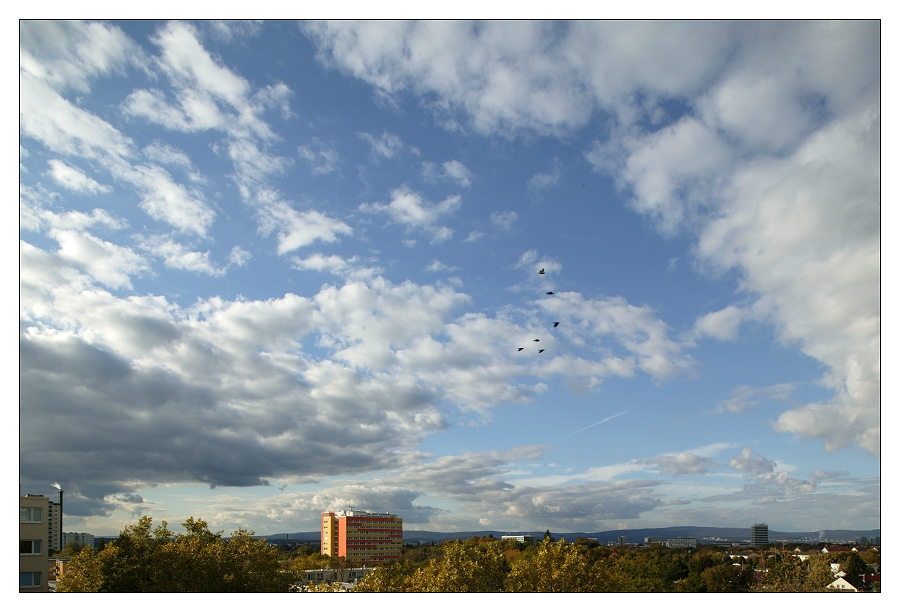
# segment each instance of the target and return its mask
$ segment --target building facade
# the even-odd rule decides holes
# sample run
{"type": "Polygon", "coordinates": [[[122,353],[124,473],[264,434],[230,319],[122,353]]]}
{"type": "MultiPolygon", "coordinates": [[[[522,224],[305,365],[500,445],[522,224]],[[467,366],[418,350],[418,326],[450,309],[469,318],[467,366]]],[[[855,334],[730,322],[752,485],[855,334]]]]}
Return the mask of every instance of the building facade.
{"type": "Polygon", "coordinates": [[[51,551],[59,551],[64,547],[64,543],[60,542],[61,531],[62,527],[62,505],[49,499],[48,510],[48,549],[51,551]]]}
{"type": "Polygon", "coordinates": [[[49,498],[41,495],[30,495],[20,496],[20,579],[19,592],[48,592],[48,528],[49,498]]]}
{"type": "Polygon", "coordinates": [[[501,540],[512,540],[527,544],[534,543],[534,536],[527,534],[513,535],[515,534],[509,534],[501,536],[501,540]]]}
{"type": "Polygon", "coordinates": [[[63,535],[63,548],[71,542],[75,542],[84,546],[94,546],[94,535],[86,533],[70,532],[65,532],[63,535]]]}
{"type": "Polygon", "coordinates": [[[769,542],[768,525],[764,523],[757,523],[752,525],[751,530],[751,546],[755,547],[766,546],[769,542]]]}
{"type": "Polygon", "coordinates": [[[345,557],[353,568],[364,564],[399,559],[402,554],[402,519],[393,514],[348,510],[349,511],[326,512],[321,514],[321,544],[320,551],[322,555],[345,557]]]}
{"type": "Polygon", "coordinates": [[[665,545],[670,548],[697,548],[696,538],[682,537],[684,538],[669,538],[665,541],[665,545]]]}

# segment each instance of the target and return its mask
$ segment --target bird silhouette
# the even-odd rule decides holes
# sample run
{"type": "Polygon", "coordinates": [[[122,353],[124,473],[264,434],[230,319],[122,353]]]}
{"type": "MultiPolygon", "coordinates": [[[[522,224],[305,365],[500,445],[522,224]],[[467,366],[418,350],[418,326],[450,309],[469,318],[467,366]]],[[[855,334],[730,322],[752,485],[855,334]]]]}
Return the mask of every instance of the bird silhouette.
{"type": "Polygon", "coordinates": [[[532,341],[536,342],[540,342],[540,341],[539,339],[535,339],[532,341]]]}
{"type": "Polygon", "coordinates": [[[540,353],[544,352],[545,349],[541,349],[537,352],[540,353]]]}
{"type": "Polygon", "coordinates": [[[520,347],[522,348],[518,348],[517,351],[517,352],[520,351],[524,350],[524,347],[520,347]]]}
{"type": "Polygon", "coordinates": [[[549,291],[545,294],[548,295],[554,295],[554,292],[550,291],[549,291]]]}
{"type": "Polygon", "coordinates": [[[541,268],[539,272],[539,274],[545,274],[545,272],[544,268],[541,268]]]}
{"type": "Polygon", "coordinates": [[[559,323],[560,322],[554,322],[553,325],[554,328],[558,327],[559,323]]]}

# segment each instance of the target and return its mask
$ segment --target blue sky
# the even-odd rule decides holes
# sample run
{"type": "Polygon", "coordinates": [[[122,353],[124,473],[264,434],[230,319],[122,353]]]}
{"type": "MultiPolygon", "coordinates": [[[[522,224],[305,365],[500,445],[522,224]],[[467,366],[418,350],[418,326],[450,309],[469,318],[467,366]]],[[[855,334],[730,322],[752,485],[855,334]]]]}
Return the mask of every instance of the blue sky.
{"type": "Polygon", "coordinates": [[[176,524],[192,514],[227,532],[242,526],[260,533],[315,530],[320,511],[353,507],[401,514],[408,529],[581,531],[676,525],[742,526],[764,519],[774,531],[880,527],[880,34],[877,22],[424,22],[140,22],[20,23],[20,480],[24,491],[49,493],[52,480],[66,489],[67,529],[110,535],[143,513],[176,524]]]}

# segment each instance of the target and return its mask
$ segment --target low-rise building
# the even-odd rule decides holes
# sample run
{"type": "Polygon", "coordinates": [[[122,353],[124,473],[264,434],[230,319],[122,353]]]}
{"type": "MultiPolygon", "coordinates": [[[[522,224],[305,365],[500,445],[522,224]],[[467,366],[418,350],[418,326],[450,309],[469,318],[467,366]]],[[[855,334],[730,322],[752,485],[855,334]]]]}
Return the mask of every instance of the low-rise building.
{"type": "Polygon", "coordinates": [[[512,540],[524,543],[534,543],[534,536],[527,534],[507,534],[502,536],[501,535],[501,540],[512,540]]]}
{"type": "Polygon", "coordinates": [[[683,537],[681,538],[668,538],[665,542],[665,546],[671,548],[696,548],[697,546],[696,538],[683,537]]]}
{"type": "Polygon", "coordinates": [[[330,569],[315,569],[305,570],[302,580],[303,585],[316,584],[324,583],[329,585],[335,582],[352,586],[357,584],[360,580],[374,568],[364,566],[360,568],[352,568],[340,570],[330,569]]]}

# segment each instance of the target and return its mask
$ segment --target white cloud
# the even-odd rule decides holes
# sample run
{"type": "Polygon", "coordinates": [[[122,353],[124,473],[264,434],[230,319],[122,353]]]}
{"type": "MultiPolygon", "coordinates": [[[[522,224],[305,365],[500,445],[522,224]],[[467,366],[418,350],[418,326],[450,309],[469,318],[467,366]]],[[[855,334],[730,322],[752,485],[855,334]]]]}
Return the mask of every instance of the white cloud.
{"type": "Polygon", "coordinates": [[[20,72],[20,130],[26,135],[39,141],[56,154],[80,156],[87,159],[126,158],[132,154],[133,142],[102,119],[71,104],[45,83],[24,72],[20,72]]]}
{"type": "Polygon", "coordinates": [[[390,133],[385,130],[381,136],[375,136],[371,134],[362,132],[357,135],[370,144],[372,151],[372,156],[377,159],[379,158],[392,159],[403,150],[404,146],[402,141],[397,135],[390,133]]]}
{"type": "Polygon", "coordinates": [[[536,173],[528,179],[527,184],[529,191],[534,192],[544,191],[558,184],[558,182],[562,175],[562,170],[558,160],[555,158],[553,171],[550,173],[536,173]]]}
{"type": "Polygon", "coordinates": [[[123,229],[129,226],[125,220],[114,217],[103,209],[95,208],[90,214],[79,211],[70,211],[59,213],[46,209],[44,205],[48,199],[52,199],[53,194],[48,194],[24,185],[20,185],[20,215],[22,228],[31,231],[39,231],[43,229],[84,230],[96,225],[101,225],[114,230],[123,229]]]}
{"type": "Polygon", "coordinates": [[[490,214],[491,223],[496,227],[506,232],[511,231],[513,224],[518,218],[518,214],[513,211],[505,211],[501,213],[494,212],[490,214]]]}
{"type": "Polygon", "coordinates": [[[456,160],[452,160],[443,162],[440,174],[433,162],[422,162],[423,176],[427,181],[434,181],[440,179],[454,182],[463,187],[469,187],[474,174],[463,164],[456,160]]]}
{"type": "Polygon", "coordinates": [[[49,160],[50,175],[59,185],[76,193],[84,193],[95,194],[100,192],[107,193],[111,191],[110,187],[99,183],[86,175],[79,169],[71,166],[60,160],[49,160]]]}
{"type": "Polygon", "coordinates": [[[748,447],[743,449],[740,455],[731,458],[729,464],[733,468],[742,472],[749,477],[756,477],[773,473],[776,465],[774,461],[769,460],[759,454],[754,458],[752,455],[752,449],[748,447]]]}
{"type": "Polygon", "coordinates": [[[165,267],[184,270],[216,277],[222,276],[233,266],[241,266],[245,264],[251,254],[239,247],[234,247],[229,256],[229,264],[219,267],[211,261],[209,251],[204,252],[194,251],[183,244],[176,242],[170,238],[159,236],[145,238],[138,236],[138,243],[141,248],[164,260],[165,267]]]}
{"type": "Polygon", "coordinates": [[[485,233],[474,230],[462,241],[465,242],[473,242],[484,236],[485,233]]]}
{"type": "Polygon", "coordinates": [[[783,383],[760,388],[744,385],[735,388],[728,399],[718,403],[717,412],[721,413],[726,411],[740,414],[761,403],[780,402],[788,402],[795,389],[795,385],[791,383],[783,383]]]}
{"type": "Polygon", "coordinates": [[[143,51],[116,26],[97,22],[33,20],[22,20],[20,24],[20,69],[49,84],[59,91],[70,88],[83,92],[89,90],[89,81],[114,72],[122,73],[128,65],[142,66],[146,60],[143,51]]]}
{"type": "Polygon", "coordinates": [[[336,255],[327,256],[316,253],[303,259],[296,257],[291,258],[292,266],[296,269],[326,272],[350,279],[361,280],[370,279],[383,271],[380,267],[363,265],[361,258],[356,256],[346,259],[336,255]]]}
{"type": "Polygon", "coordinates": [[[784,343],[796,344],[832,370],[822,382],[834,391],[833,400],[789,410],[777,420],[776,430],[824,439],[829,450],[854,443],[878,455],[880,434],[878,389],[880,385],[879,338],[880,32],[875,21],[815,22],[687,22],[665,22],[488,22],[306,23],[301,28],[318,46],[320,60],[370,83],[381,96],[393,99],[408,91],[418,96],[449,129],[471,128],[485,134],[561,134],[584,125],[600,110],[611,117],[609,137],[586,155],[598,171],[612,173],[618,185],[632,193],[632,208],[653,220],[662,234],[685,232],[696,237],[696,258],[703,268],[715,272],[737,269],[743,291],[757,299],[753,312],[766,311],[784,343]]]}
{"type": "Polygon", "coordinates": [[[260,232],[266,236],[276,230],[278,234],[278,242],[277,253],[281,255],[311,244],[317,240],[328,243],[337,241],[340,234],[351,235],[353,230],[345,223],[314,210],[298,211],[273,192],[261,192],[259,196],[259,208],[260,232]]]}
{"type": "Polygon", "coordinates": [[[432,205],[419,194],[402,185],[391,192],[391,201],[388,205],[378,204],[364,204],[359,207],[361,211],[369,213],[386,213],[397,223],[403,226],[408,230],[418,229],[431,233],[434,242],[442,242],[452,237],[454,231],[445,226],[438,225],[440,218],[452,214],[461,204],[461,199],[459,195],[454,195],[437,204],[432,205]]]}
{"type": "Polygon", "coordinates": [[[685,452],[671,455],[664,455],[645,460],[645,463],[657,466],[661,474],[673,475],[676,476],[702,474],[708,473],[715,464],[712,460],[707,457],[703,457],[690,453],[685,452]]]}
{"type": "Polygon", "coordinates": [[[516,264],[516,268],[531,270],[533,268],[536,274],[541,269],[545,270],[545,275],[556,273],[562,271],[562,265],[556,261],[546,258],[541,258],[536,249],[531,249],[522,254],[516,264]]]}
{"type": "Polygon", "coordinates": [[[252,260],[252,254],[248,251],[239,246],[234,246],[229,253],[229,263],[236,267],[244,267],[251,258],[252,260]]]}
{"type": "Polygon", "coordinates": [[[724,341],[732,341],[736,339],[740,325],[747,317],[747,313],[741,308],[731,305],[721,310],[709,313],[697,318],[692,331],[692,335],[699,338],[706,337],[712,337],[724,341]]]}
{"type": "Polygon", "coordinates": [[[432,261],[432,263],[425,267],[425,270],[433,273],[442,272],[452,272],[460,269],[454,266],[449,266],[436,259],[432,261]]]}
{"type": "Polygon", "coordinates": [[[196,190],[190,190],[173,180],[170,174],[163,168],[154,164],[131,166],[122,165],[115,168],[114,172],[134,185],[142,194],[141,206],[150,217],[170,224],[179,230],[205,236],[215,217],[215,213],[203,200],[202,194],[196,190]]]}
{"type": "Polygon", "coordinates": [[[127,247],[123,247],[97,238],[85,232],[60,229],[53,229],[48,232],[60,245],[58,253],[60,259],[73,265],[82,270],[101,283],[113,289],[132,289],[130,277],[149,270],[143,258],[127,247]]]}
{"type": "Polygon", "coordinates": [[[323,174],[328,174],[336,170],[340,164],[341,158],[337,151],[332,147],[326,145],[319,138],[313,138],[310,146],[306,145],[302,145],[298,147],[298,151],[301,158],[307,161],[310,166],[312,173],[316,175],[323,174]]]}

